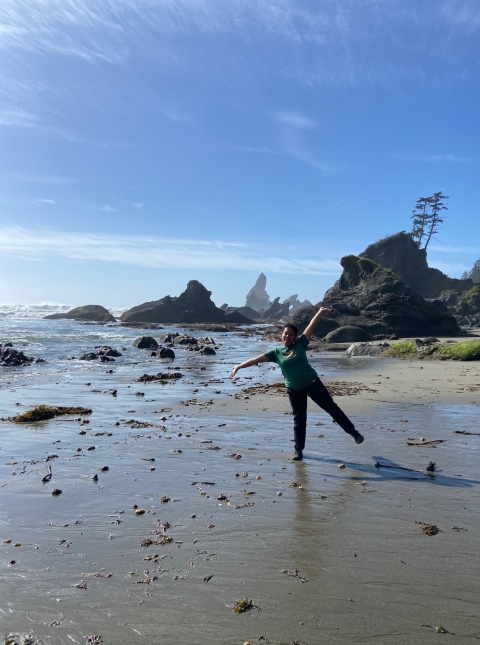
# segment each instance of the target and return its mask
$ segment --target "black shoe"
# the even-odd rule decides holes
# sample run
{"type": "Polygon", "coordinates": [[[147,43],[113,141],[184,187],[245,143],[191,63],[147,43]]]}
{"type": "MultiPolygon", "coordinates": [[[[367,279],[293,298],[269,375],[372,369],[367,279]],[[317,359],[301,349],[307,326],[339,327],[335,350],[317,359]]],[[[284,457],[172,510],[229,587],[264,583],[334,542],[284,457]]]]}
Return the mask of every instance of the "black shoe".
{"type": "Polygon", "coordinates": [[[359,444],[363,443],[364,439],[363,435],[362,435],[357,431],[353,434],[352,435],[356,443],[359,444]]]}
{"type": "Polygon", "coordinates": [[[296,451],[292,457],[292,460],[297,461],[302,461],[303,459],[303,451],[299,450],[296,450],[296,451]]]}

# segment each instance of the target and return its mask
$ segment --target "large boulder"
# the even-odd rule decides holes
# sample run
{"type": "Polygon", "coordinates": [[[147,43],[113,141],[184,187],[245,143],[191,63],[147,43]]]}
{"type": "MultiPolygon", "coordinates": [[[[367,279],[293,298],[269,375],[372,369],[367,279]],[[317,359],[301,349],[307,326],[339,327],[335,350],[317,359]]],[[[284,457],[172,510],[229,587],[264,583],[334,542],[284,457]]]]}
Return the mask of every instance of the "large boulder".
{"type": "Polygon", "coordinates": [[[133,343],[133,347],[140,349],[157,349],[159,346],[157,341],[153,337],[147,336],[142,336],[135,339],[133,343]]]}
{"type": "Polygon", "coordinates": [[[179,297],[166,296],[160,300],[147,302],[132,308],[122,314],[121,318],[122,322],[185,323],[192,323],[233,322],[246,324],[252,321],[237,312],[227,314],[215,305],[211,299],[211,293],[199,281],[193,280],[188,282],[186,290],[179,297]]]}
{"type": "Polygon", "coordinates": [[[350,326],[342,326],[328,333],[325,339],[326,343],[337,343],[350,342],[354,343],[359,342],[365,342],[373,340],[372,335],[360,327],[350,326]]]}
{"type": "Polygon", "coordinates": [[[23,351],[14,349],[11,343],[2,344],[0,344],[0,366],[5,367],[12,367],[28,365],[35,363],[45,362],[44,359],[30,357],[24,354],[23,351]]]}
{"type": "Polygon", "coordinates": [[[351,357],[364,356],[377,356],[391,345],[386,342],[375,343],[365,342],[359,342],[351,345],[346,351],[347,355],[351,357]]]}
{"type": "Polygon", "coordinates": [[[474,283],[471,279],[455,279],[447,276],[439,270],[428,266],[426,249],[420,249],[410,235],[404,232],[394,234],[368,246],[359,256],[367,258],[393,271],[403,282],[425,298],[433,299],[438,297],[442,291],[451,290],[461,293],[472,288],[474,283]]]}
{"type": "Polygon", "coordinates": [[[304,329],[320,305],[332,308],[332,312],[322,318],[315,331],[315,336],[322,337],[334,329],[344,326],[358,327],[373,335],[395,335],[402,337],[417,335],[455,335],[461,332],[456,321],[443,304],[437,301],[427,301],[390,271],[365,258],[350,255],[342,258],[341,263],[344,270],[339,280],[325,294],[323,301],[315,307],[308,307],[300,310],[291,317],[292,322],[298,326],[300,330],[304,329]]]}
{"type": "Polygon", "coordinates": [[[250,290],[247,295],[245,305],[246,307],[250,307],[256,311],[268,308],[271,305],[269,296],[266,290],[266,284],[267,278],[262,272],[259,276],[254,286],[250,290]]]}
{"type": "Polygon", "coordinates": [[[104,322],[115,322],[115,318],[110,313],[107,309],[99,305],[85,305],[73,309],[66,313],[51,314],[44,317],[44,319],[72,319],[81,321],[104,322]]]}

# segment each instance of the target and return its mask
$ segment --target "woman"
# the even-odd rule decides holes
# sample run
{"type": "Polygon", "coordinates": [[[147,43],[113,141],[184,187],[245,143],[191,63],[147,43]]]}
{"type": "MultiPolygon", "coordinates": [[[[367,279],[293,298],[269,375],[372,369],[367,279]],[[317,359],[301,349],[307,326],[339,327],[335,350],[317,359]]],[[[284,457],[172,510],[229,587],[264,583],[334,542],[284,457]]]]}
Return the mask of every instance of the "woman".
{"type": "Polygon", "coordinates": [[[312,319],[302,335],[298,336],[298,328],[292,324],[286,324],[283,330],[282,339],[283,346],[275,347],[260,355],[235,366],[229,376],[234,377],[238,370],[265,362],[276,362],[280,367],[285,381],[294,419],[294,430],[295,452],[292,458],[296,461],[302,461],[306,434],[307,408],[307,395],[327,412],[342,428],[346,433],[351,435],[359,445],[365,439],[355,428],[353,424],[333,400],[331,396],[308,361],[306,351],[315,328],[323,314],[332,310],[322,306],[312,319]]]}

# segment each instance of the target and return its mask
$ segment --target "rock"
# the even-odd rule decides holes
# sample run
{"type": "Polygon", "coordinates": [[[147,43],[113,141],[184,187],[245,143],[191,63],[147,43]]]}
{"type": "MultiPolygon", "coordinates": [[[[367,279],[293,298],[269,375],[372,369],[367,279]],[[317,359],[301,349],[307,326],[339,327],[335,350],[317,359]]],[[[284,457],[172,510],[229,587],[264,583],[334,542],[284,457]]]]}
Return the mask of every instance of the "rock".
{"type": "Polygon", "coordinates": [[[38,363],[45,362],[44,359],[31,357],[24,354],[22,350],[17,350],[12,347],[12,343],[6,343],[0,346],[0,366],[11,367],[29,365],[33,363],[38,363]]]}
{"type": "Polygon", "coordinates": [[[261,312],[263,320],[271,321],[275,321],[280,320],[284,317],[289,315],[290,304],[280,304],[280,298],[277,296],[269,307],[261,312]]]}
{"type": "Polygon", "coordinates": [[[437,298],[444,290],[452,290],[458,293],[462,293],[472,288],[474,283],[470,278],[461,280],[448,277],[439,270],[428,266],[426,250],[419,248],[410,235],[404,232],[400,232],[368,246],[359,256],[367,258],[391,270],[408,286],[425,298],[432,299],[437,298]]]}
{"type": "Polygon", "coordinates": [[[150,355],[155,356],[161,359],[175,359],[175,354],[172,348],[162,347],[161,348],[157,350],[150,355]]]}
{"type": "Polygon", "coordinates": [[[389,335],[394,334],[400,337],[406,337],[414,335],[435,335],[448,336],[460,334],[460,329],[456,321],[443,304],[437,301],[427,301],[390,271],[365,258],[350,255],[342,258],[341,263],[344,270],[339,280],[326,292],[322,303],[299,310],[290,319],[302,331],[321,305],[332,308],[333,312],[322,318],[314,333],[316,337],[322,337],[334,329],[344,326],[352,326],[359,327],[373,335],[382,334],[389,335]]]}
{"type": "Polygon", "coordinates": [[[122,356],[122,354],[117,350],[109,346],[97,346],[94,352],[88,352],[78,357],[78,359],[88,361],[95,360],[99,360],[102,362],[109,362],[114,361],[116,357],[122,356]]]}
{"type": "Polygon", "coordinates": [[[258,320],[261,316],[259,312],[247,306],[241,307],[229,307],[225,310],[227,314],[231,314],[237,312],[251,320],[258,320]]]}
{"type": "Polygon", "coordinates": [[[209,346],[204,346],[196,353],[204,355],[215,355],[216,353],[215,349],[209,346]]]}
{"type": "Polygon", "coordinates": [[[354,343],[359,342],[371,341],[372,337],[366,330],[353,326],[342,326],[328,333],[325,339],[325,343],[335,343],[350,342],[354,343]]]}
{"type": "Polygon", "coordinates": [[[153,337],[147,336],[143,336],[134,340],[133,346],[140,349],[157,349],[159,346],[157,342],[153,337]]]}
{"type": "Polygon", "coordinates": [[[98,305],[87,305],[85,306],[77,307],[66,313],[51,314],[44,317],[44,319],[71,319],[83,321],[108,322],[115,322],[115,319],[106,308],[98,305]]]}
{"type": "Polygon", "coordinates": [[[199,282],[195,280],[188,281],[186,290],[179,297],[166,296],[160,300],[144,303],[130,309],[122,314],[121,321],[126,322],[179,323],[236,322],[246,324],[252,322],[239,313],[227,314],[215,305],[211,299],[211,293],[199,282]]]}
{"type": "Polygon", "coordinates": [[[245,305],[246,307],[250,307],[256,311],[267,308],[271,305],[269,296],[266,290],[266,284],[267,278],[262,272],[259,276],[254,286],[250,290],[247,295],[245,305]]]}
{"type": "Polygon", "coordinates": [[[385,342],[376,343],[364,342],[360,342],[352,345],[346,350],[347,355],[352,357],[361,356],[377,356],[385,349],[391,345],[385,342]]]}
{"type": "Polygon", "coordinates": [[[309,300],[305,300],[301,303],[298,299],[298,294],[294,294],[288,298],[283,301],[283,304],[288,304],[290,308],[288,313],[292,314],[296,312],[300,308],[308,306],[312,306],[312,304],[309,300]]]}
{"type": "Polygon", "coordinates": [[[225,303],[221,305],[220,309],[224,311],[226,311],[228,307],[228,305],[229,304],[225,303]]]}
{"type": "Polygon", "coordinates": [[[445,304],[450,313],[455,316],[459,325],[475,328],[480,326],[480,285],[475,284],[470,290],[461,293],[451,290],[442,291],[438,298],[439,301],[445,304]]]}
{"type": "Polygon", "coordinates": [[[180,335],[176,337],[174,337],[174,342],[175,344],[182,345],[197,345],[198,341],[196,337],[185,335],[180,335]]]}
{"type": "Polygon", "coordinates": [[[129,322],[122,322],[121,327],[131,328],[148,329],[162,329],[164,328],[160,325],[155,323],[129,322]]]}

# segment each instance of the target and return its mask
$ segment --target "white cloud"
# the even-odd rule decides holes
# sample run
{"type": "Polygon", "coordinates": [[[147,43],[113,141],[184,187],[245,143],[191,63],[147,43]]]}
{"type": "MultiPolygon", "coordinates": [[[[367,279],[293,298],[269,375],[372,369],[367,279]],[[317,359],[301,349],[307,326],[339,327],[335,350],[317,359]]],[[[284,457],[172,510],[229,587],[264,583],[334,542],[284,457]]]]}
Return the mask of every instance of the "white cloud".
{"type": "Polygon", "coordinates": [[[106,212],[118,212],[118,210],[112,206],[110,205],[105,205],[101,207],[93,206],[91,207],[92,209],[101,211],[106,212]]]}
{"type": "Polygon", "coordinates": [[[49,230],[7,227],[0,229],[0,254],[9,255],[32,260],[44,260],[54,256],[87,261],[97,260],[161,269],[199,269],[249,271],[269,271],[273,273],[338,276],[341,271],[339,263],[340,255],[336,256],[331,252],[324,254],[317,249],[306,250],[304,246],[298,250],[285,246],[267,246],[263,244],[248,244],[203,240],[176,239],[146,236],[132,236],[83,233],[73,233],[49,230]]]}
{"type": "Polygon", "coordinates": [[[39,198],[35,200],[34,199],[34,204],[37,205],[54,205],[56,204],[55,200],[46,198],[39,198]]]}
{"type": "Polygon", "coordinates": [[[431,251],[445,253],[452,253],[471,254],[480,255],[480,247],[475,247],[471,246],[465,247],[457,247],[438,245],[430,245],[427,250],[431,251]]]}
{"type": "Polygon", "coordinates": [[[131,206],[137,209],[140,209],[144,206],[144,202],[135,202],[130,204],[131,206]]]}
{"type": "Polygon", "coordinates": [[[314,120],[309,117],[293,112],[277,112],[274,116],[275,120],[281,124],[301,129],[310,129],[314,128],[318,125],[314,120]]]}

